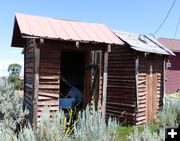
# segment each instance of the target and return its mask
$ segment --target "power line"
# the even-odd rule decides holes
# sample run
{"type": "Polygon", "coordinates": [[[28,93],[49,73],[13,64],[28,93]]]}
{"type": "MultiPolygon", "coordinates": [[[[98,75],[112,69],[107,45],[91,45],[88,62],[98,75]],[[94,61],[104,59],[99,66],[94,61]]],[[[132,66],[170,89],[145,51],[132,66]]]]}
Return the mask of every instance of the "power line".
{"type": "Polygon", "coordinates": [[[160,29],[165,22],[171,11],[176,1],[177,0],[174,0],[173,5],[172,3],[171,7],[168,12],[164,20],[163,21],[154,33],[153,36],[155,36],[155,35],[160,29]]]}
{"type": "Polygon", "coordinates": [[[180,15],[178,21],[176,28],[174,36],[174,40],[176,37],[176,36],[179,24],[180,20],[180,15]]]}

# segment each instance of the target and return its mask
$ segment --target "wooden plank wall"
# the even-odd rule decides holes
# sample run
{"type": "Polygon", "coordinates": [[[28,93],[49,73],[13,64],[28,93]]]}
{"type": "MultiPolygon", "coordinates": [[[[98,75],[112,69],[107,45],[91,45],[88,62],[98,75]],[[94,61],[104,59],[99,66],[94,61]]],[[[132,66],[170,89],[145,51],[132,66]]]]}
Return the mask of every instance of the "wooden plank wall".
{"type": "Polygon", "coordinates": [[[38,121],[39,119],[39,118],[45,105],[49,105],[50,107],[51,113],[55,112],[55,111],[59,110],[59,102],[60,84],[60,48],[57,46],[53,46],[49,44],[45,44],[47,43],[45,42],[43,47],[40,50],[40,71],[39,84],[38,103],[38,121]]]}
{"type": "Polygon", "coordinates": [[[147,111],[146,110],[146,100],[147,102],[146,96],[146,92],[147,86],[146,82],[147,72],[147,65],[149,58],[153,63],[153,73],[156,73],[157,75],[157,110],[155,111],[156,115],[159,111],[161,106],[162,106],[163,86],[163,56],[151,55],[147,57],[144,57],[144,54],[141,54],[139,57],[139,64],[138,81],[138,106],[136,120],[136,125],[140,125],[145,124],[147,123],[146,116],[146,112],[149,112],[147,111]]]}
{"type": "Polygon", "coordinates": [[[147,62],[146,58],[142,55],[140,55],[139,58],[139,63],[138,78],[138,106],[136,118],[137,125],[145,124],[146,122],[146,86],[147,88],[146,84],[146,80],[147,66],[147,62]]]}
{"type": "Polygon", "coordinates": [[[113,116],[118,117],[121,121],[125,123],[134,124],[135,120],[136,100],[136,93],[135,72],[135,52],[134,52],[128,47],[114,47],[113,45],[111,52],[109,53],[108,66],[108,76],[107,93],[106,114],[106,116],[113,116]]]}
{"type": "Polygon", "coordinates": [[[158,113],[160,109],[163,105],[163,56],[156,56],[154,57],[153,57],[155,68],[155,72],[157,75],[157,109],[156,114],[158,113]]]}
{"type": "Polygon", "coordinates": [[[104,64],[104,53],[102,50],[100,53],[101,58],[100,56],[100,75],[99,88],[99,106],[101,113],[103,109],[102,107],[102,104],[103,100],[102,102],[103,96],[103,78],[104,64]]]}
{"type": "Polygon", "coordinates": [[[34,82],[33,84],[34,80],[33,74],[34,72],[34,43],[35,43],[33,39],[28,39],[27,38],[26,43],[24,50],[24,102],[26,107],[29,111],[29,113],[27,117],[27,118],[32,125],[33,113],[33,96],[34,82]]]}

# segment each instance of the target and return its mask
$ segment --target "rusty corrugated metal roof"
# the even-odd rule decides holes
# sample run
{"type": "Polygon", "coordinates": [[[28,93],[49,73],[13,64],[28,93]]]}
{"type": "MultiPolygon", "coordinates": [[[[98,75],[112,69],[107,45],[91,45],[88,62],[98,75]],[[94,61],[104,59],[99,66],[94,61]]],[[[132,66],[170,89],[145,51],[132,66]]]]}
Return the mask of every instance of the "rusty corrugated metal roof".
{"type": "Polygon", "coordinates": [[[167,55],[175,55],[175,54],[161,44],[155,39],[149,36],[145,35],[138,34],[125,32],[117,30],[114,30],[115,34],[121,39],[130,45],[131,48],[138,51],[145,52],[160,54],[167,55]]]}
{"type": "Polygon", "coordinates": [[[18,39],[16,39],[20,37],[20,35],[17,34],[21,34],[21,37],[23,36],[29,36],[45,38],[51,39],[55,39],[71,41],[90,42],[104,43],[111,44],[123,44],[123,43],[106,25],[102,24],[91,23],[75,21],[68,20],[64,20],[52,18],[35,16],[17,13],[15,16],[15,20],[14,31],[13,35],[12,46],[19,46],[18,39]]]}
{"type": "MultiPolygon", "coordinates": [[[[174,39],[166,38],[161,38],[157,39],[157,40],[166,47],[171,50],[173,42],[174,39]]],[[[180,39],[176,39],[173,47],[173,52],[180,52],[180,39]]]]}

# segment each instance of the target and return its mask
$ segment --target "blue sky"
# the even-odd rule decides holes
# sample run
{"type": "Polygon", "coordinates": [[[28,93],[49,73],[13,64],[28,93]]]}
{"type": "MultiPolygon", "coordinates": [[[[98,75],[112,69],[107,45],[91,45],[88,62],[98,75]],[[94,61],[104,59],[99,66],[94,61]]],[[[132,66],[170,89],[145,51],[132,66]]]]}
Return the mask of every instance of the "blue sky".
{"type": "MultiPolygon", "coordinates": [[[[101,23],[105,24],[111,28],[129,32],[144,34],[149,35],[150,33],[154,33],[163,20],[174,0],[0,0],[0,57],[0,76],[8,74],[6,70],[9,63],[17,62],[18,63],[23,64],[23,55],[21,55],[22,49],[14,48],[11,47],[11,43],[13,28],[14,19],[14,15],[16,12],[20,13],[57,18],[74,20],[90,22],[101,23]]],[[[161,37],[173,38],[178,19],[180,15],[180,0],[177,0],[168,18],[163,26],[160,30],[156,35],[156,38],[161,37]]],[[[180,27],[179,27],[176,38],[180,39],[180,27]]]]}

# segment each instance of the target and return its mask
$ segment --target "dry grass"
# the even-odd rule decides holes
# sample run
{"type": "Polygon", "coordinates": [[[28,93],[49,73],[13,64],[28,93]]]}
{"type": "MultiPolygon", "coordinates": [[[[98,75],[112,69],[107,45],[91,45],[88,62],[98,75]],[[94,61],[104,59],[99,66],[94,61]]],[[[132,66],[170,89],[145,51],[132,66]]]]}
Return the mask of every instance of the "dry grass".
{"type": "Polygon", "coordinates": [[[166,97],[169,98],[176,99],[180,100],[180,92],[172,94],[166,94],[166,97]]]}
{"type": "Polygon", "coordinates": [[[24,91],[22,90],[15,90],[15,94],[19,95],[19,96],[22,100],[24,96],[24,91]]]}

